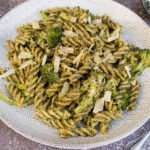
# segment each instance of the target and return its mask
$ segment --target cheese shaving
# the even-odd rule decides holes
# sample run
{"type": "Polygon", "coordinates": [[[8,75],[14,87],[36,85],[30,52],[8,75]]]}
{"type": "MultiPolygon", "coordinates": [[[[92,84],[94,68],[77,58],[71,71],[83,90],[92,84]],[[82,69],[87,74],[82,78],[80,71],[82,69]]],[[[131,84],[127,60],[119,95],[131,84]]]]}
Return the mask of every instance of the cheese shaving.
{"type": "Polygon", "coordinates": [[[96,64],[100,64],[102,61],[100,57],[98,52],[96,52],[94,56],[94,61],[96,64]]]}
{"type": "Polygon", "coordinates": [[[19,59],[23,59],[32,58],[32,54],[28,52],[20,52],[18,56],[19,59]]]}
{"type": "Polygon", "coordinates": [[[60,62],[60,57],[59,56],[55,56],[54,65],[54,73],[58,73],[59,72],[60,62]]]}
{"type": "Polygon", "coordinates": [[[45,53],[42,61],[42,66],[45,65],[45,64],[47,60],[47,55],[45,53]]]}
{"type": "Polygon", "coordinates": [[[76,23],[77,18],[76,17],[72,17],[71,20],[71,22],[76,23]]]}
{"type": "Polygon", "coordinates": [[[136,85],[137,81],[137,79],[135,79],[129,82],[134,86],[136,85]]]}
{"type": "Polygon", "coordinates": [[[85,50],[82,50],[78,56],[73,60],[73,64],[76,64],[77,62],[77,67],[79,63],[81,59],[81,58],[83,55],[85,50]]]}
{"type": "Polygon", "coordinates": [[[32,28],[35,29],[40,29],[40,26],[38,21],[33,21],[32,24],[32,28]]]}
{"type": "Polygon", "coordinates": [[[61,96],[67,95],[66,94],[69,90],[70,85],[69,84],[68,82],[65,82],[62,88],[61,92],[61,96]]]}
{"type": "Polygon", "coordinates": [[[4,74],[0,75],[0,79],[4,78],[11,75],[15,73],[15,69],[11,68],[12,69],[7,70],[4,74]]]}
{"type": "Polygon", "coordinates": [[[106,99],[102,98],[98,98],[100,99],[97,99],[93,110],[94,113],[99,113],[97,112],[103,111],[104,107],[104,100],[106,99]]]}
{"type": "Polygon", "coordinates": [[[27,60],[29,61],[26,61],[22,64],[21,65],[19,68],[19,70],[20,70],[32,64],[34,62],[31,60],[27,60]]]}
{"type": "Polygon", "coordinates": [[[102,22],[102,20],[100,19],[95,19],[94,21],[93,19],[93,24],[101,24],[102,22]]]}
{"type": "Polygon", "coordinates": [[[89,16],[88,19],[88,23],[91,24],[92,22],[91,16],[89,16]]]}
{"type": "Polygon", "coordinates": [[[130,70],[129,66],[125,66],[125,69],[127,73],[129,78],[131,78],[130,70]]]}
{"type": "Polygon", "coordinates": [[[113,32],[107,40],[107,42],[111,42],[119,38],[120,34],[120,28],[119,28],[113,32]]]}
{"type": "Polygon", "coordinates": [[[75,37],[78,35],[76,33],[69,30],[64,30],[63,34],[66,36],[75,37]]]}
{"type": "Polygon", "coordinates": [[[62,47],[62,45],[58,51],[58,53],[63,55],[72,54],[74,53],[74,49],[71,47],[62,47]]]}
{"type": "Polygon", "coordinates": [[[110,102],[112,93],[111,91],[105,91],[104,96],[105,101],[110,102]]]}

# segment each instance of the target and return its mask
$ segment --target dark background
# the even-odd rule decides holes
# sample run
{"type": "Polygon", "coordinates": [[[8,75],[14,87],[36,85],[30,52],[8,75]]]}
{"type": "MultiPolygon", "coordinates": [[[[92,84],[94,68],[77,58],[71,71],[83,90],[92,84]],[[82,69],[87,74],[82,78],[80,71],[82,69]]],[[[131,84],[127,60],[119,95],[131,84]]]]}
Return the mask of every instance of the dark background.
{"type": "MultiPolygon", "coordinates": [[[[58,148],[55,148],[42,145],[25,138],[22,136],[18,134],[8,127],[0,120],[0,150],[54,150],[58,148]]],[[[150,119],[146,124],[133,134],[124,139],[120,141],[103,147],[95,148],[92,150],[122,150],[126,144],[127,143],[138,136],[141,135],[143,131],[149,129],[150,121],[150,119]]],[[[146,14],[144,9],[143,8],[141,0],[114,0],[124,5],[129,8],[136,13],[143,19],[145,20],[148,25],[150,25],[150,17],[146,14]]],[[[10,10],[21,3],[27,1],[25,0],[0,0],[0,17],[2,17],[4,15],[10,10]]],[[[149,141],[146,147],[147,150],[150,150],[150,141],[149,141]]]]}

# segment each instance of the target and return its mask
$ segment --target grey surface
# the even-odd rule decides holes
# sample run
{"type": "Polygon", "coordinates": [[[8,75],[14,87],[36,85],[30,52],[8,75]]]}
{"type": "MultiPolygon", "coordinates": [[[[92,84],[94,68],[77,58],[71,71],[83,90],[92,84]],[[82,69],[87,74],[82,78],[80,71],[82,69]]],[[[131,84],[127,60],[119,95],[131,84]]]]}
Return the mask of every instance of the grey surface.
{"type": "MultiPolygon", "coordinates": [[[[47,146],[37,143],[25,138],[22,136],[18,134],[8,127],[0,120],[0,150],[55,150],[55,149],[57,150],[57,148],[47,146]]],[[[134,133],[124,139],[121,140],[115,143],[105,146],[92,149],[93,150],[123,150],[123,149],[127,143],[136,138],[136,137],[141,135],[145,130],[149,130],[150,128],[150,119],[147,123],[134,133]]],[[[141,1],[142,0],[114,0],[124,5],[132,10],[145,20],[148,25],[150,26],[150,17],[148,16],[143,8],[141,1]]],[[[13,8],[26,0],[0,0],[0,17],[1,17],[13,8]]],[[[146,146],[146,150],[150,150],[150,140],[146,146]]]]}

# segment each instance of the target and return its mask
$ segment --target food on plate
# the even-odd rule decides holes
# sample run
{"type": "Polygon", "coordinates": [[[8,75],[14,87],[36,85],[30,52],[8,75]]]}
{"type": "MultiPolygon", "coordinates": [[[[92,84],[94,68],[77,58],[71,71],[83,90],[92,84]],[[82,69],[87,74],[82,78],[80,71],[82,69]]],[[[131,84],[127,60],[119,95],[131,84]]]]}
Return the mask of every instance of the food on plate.
{"type": "Polygon", "coordinates": [[[102,16],[94,15],[88,10],[83,9],[77,6],[78,7],[56,7],[41,11],[42,19],[19,27],[17,29],[18,34],[14,40],[8,40],[6,44],[8,51],[7,57],[10,62],[10,69],[5,70],[1,67],[0,72],[0,78],[9,81],[5,88],[10,96],[10,99],[1,92],[0,93],[0,99],[11,105],[15,105],[19,107],[25,107],[31,105],[33,105],[37,119],[41,120],[43,123],[59,130],[60,137],[65,138],[72,136],[94,136],[99,132],[102,134],[106,134],[112,120],[122,117],[124,110],[134,110],[137,102],[140,84],[136,77],[142,73],[142,71],[150,65],[150,51],[146,49],[141,49],[125,42],[121,37],[121,32],[122,26],[112,20],[106,14],[102,16]]]}

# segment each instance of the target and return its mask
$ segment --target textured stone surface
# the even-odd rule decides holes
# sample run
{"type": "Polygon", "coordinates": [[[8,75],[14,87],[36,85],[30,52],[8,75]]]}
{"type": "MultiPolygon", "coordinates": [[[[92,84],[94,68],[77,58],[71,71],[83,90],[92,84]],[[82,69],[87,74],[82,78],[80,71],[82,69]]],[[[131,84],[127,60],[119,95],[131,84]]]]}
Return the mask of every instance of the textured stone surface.
{"type": "MultiPolygon", "coordinates": [[[[53,150],[58,148],[49,147],[41,144],[39,144],[37,143],[27,139],[20,135],[16,133],[11,129],[6,126],[1,120],[0,122],[0,150],[53,150]]],[[[128,142],[141,135],[144,131],[149,129],[150,123],[150,119],[146,124],[137,131],[131,135],[123,139],[118,142],[102,147],[92,149],[94,150],[122,150],[128,142]]],[[[126,6],[132,10],[136,13],[141,17],[150,25],[150,18],[145,12],[141,3],[141,0],[114,0],[126,6]]],[[[0,0],[0,17],[1,17],[10,10],[17,5],[25,1],[26,0],[0,0]]],[[[146,147],[147,150],[150,150],[150,141],[149,141],[146,147]]]]}

